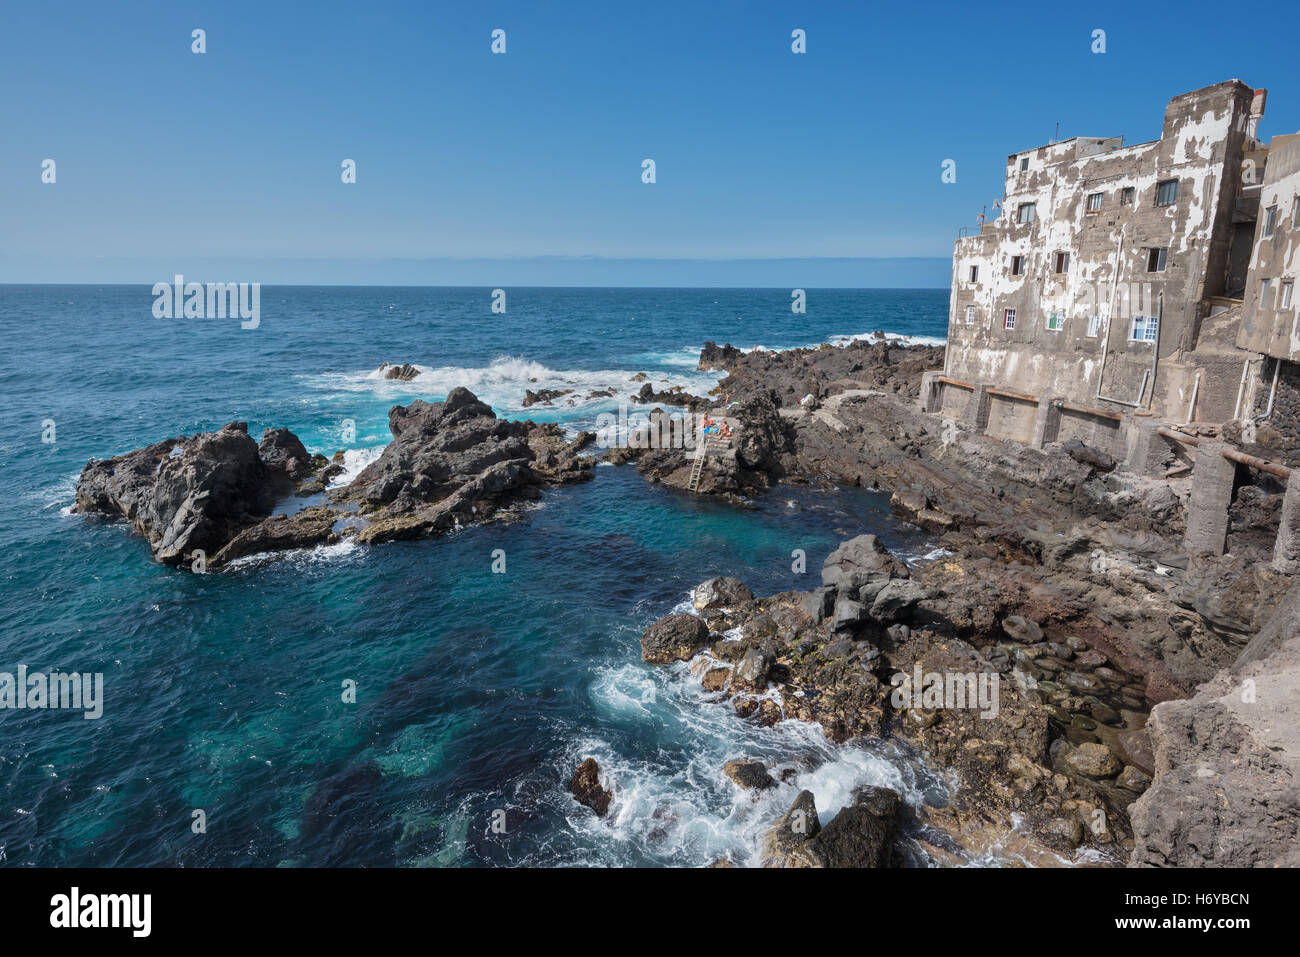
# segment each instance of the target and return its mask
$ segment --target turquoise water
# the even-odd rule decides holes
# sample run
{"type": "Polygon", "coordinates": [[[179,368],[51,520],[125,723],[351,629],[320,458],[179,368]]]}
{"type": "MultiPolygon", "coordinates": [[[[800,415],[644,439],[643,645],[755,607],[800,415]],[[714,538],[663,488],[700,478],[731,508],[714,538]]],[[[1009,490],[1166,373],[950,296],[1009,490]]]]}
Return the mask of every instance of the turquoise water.
{"type": "Polygon", "coordinates": [[[639,662],[640,630],[684,602],[691,586],[716,573],[739,576],[760,593],[812,586],[824,555],[846,536],[874,530],[905,555],[922,556],[929,546],[919,531],[893,522],[879,495],[780,487],[748,511],[690,498],[645,483],[633,468],[598,467],[593,483],[551,491],[519,521],[469,529],[443,539],[366,548],[349,545],[246,560],[224,573],[199,576],[153,564],[147,546],[124,526],[68,514],[74,481],[85,461],[243,418],[254,436],[270,425],[292,427],[313,452],[345,450],[353,473],[384,446],[388,407],[466,384],[503,414],[589,426],[619,398],[522,410],[524,388],[637,389],[636,371],[703,391],[719,377],[694,368],[704,340],[779,348],[873,332],[937,338],[945,333],[946,290],[810,290],[807,315],[792,315],[788,290],[507,289],[507,314],[492,315],[490,289],[264,287],[259,329],[242,330],[236,320],[155,320],[148,286],[0,287],[0,483],[5,511],[0,530],[0,671],[61,669],[105,674],[103,718],[56,710],[0,710],[0,854],[5,864],[240,866],[315,865],[704,864],[724,853],[750,860],[762,827],[808,786],[826,817],[863,781],[895,785],[913,800],[938,785],[925,770],[881,743],[838,748],[796,721],[760,730],[710,702],[685,667],[652,668],[639,662]],[[751,755],[797,764],[798,776],[757,800],[737,793],[719,770],[726,759],[751,755]],[[610,819],[599,821],[564,790],[577,762],[594,754],[617,787],[610,819]],[[417,363],[427,372],[408,384],[373,375],[382,361],[417,363]],[[792,571],[792,550],[805,549],[809,574],[792,571]],[[493,550],[505,549],[507,573],[491,573],[493,550]],[[343,681],[357,682],[357,703],[342,702],[343,681]],[[207,833],[192,832],[194,809],[205,811],[207,833]],[[44,421],[55,421],[55,442],[41,442],[44,421]]]}

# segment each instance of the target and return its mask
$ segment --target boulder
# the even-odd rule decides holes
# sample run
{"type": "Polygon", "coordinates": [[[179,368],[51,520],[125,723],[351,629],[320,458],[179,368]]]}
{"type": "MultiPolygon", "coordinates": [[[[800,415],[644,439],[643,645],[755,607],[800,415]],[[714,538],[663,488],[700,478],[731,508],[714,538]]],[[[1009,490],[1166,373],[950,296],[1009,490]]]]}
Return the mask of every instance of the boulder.
{"type": "Polygon", "coordinates": [[[792,855],[794,866],[838,868],[881,868],[893,866],[893,847],[902,803],[900,795],[891,789],[873,786],[864,786],[854,790],[854,802],[842,810],[808,842],[792,855]]]}
{"type": "Polygon", "coordinates": [[[693,593],[693,606],[700,611],[717,608],[731,608],[754,598],[753,592],[740,580],[728,577],[715,577],[707,580],[696,587],[693,593]]]}
{"type": "Polygon", "coordinates": [[[1020,615],[1013,615],[1003,619],[1002,628],[1005,633],[1014,640],[1026,644],[1035,644],[1043,641],[1043,631],[1037,623],[1020,615]]]}
{"type": "Polygon", "coordinates": [[[876,594],[869,611],[870,617],[882,623],[891,623],[906,618],[920,601],[930,596],[931,592],[918,583],[909,579],[891,579],[876,594]]]}
{"type": "Polygon", "coordinates": [[[723,769],[725,774],[741,788],[745,790],[764,790],[775,786],[776,782],[761,762],[749,760],[734,760],[726,762],[723,769]]]}
{"type": "Polygon", "coordinates": [[[312,458],[299,438],[287,428],[275,428],[264,430],[258,450],[260,458],[269,468],[281,470],[290,479],[296,480],[306,477],[313,469],[312,458]]]}
{"type": "Polygon", "coordinates": [[[851,629],[861,622],[866,617],[867,609],[862,603],[848,598],[839,598],[835,603],[834,610],[833,629],[837,631],[851,629]]]}
{"type": "Polygon", "coordinates": [[[766,688],[768,677],[768,673],[774,661],[773,655],[768,651],[761,649],[750,649],[745,653],[736,666],[733,680],[737,687],[760,692],[766,688]]]}
{"type": "Polygon", "coordinates": [[[800,792],[788,811],[770,828],[764,838],[761,851],[761,859],[764,867],[792,867],[791,859],[795,852],[818,834],[821,828],[812,792],[805,790],[800,792]]]}
{"type": "Polygon", "coordinates": [[[1121,771],[1122,766],[1119,760],[1102,744],[1093,742],[1085,742],[1066,755],[1064,761],[1070,768],[1087,777],[1099,779],[1112,777],[1121,771]]]}
{"type": "Polygon", "coordinates": [[[420,374],[419,370],[414,365],[408,364],[402,364],[398,365],[385,362],[381,364],[378,371],[383,373],[386,379],[404,381],[410,381],[420,374]]]}
{"type": "Polygon", "coordinates": [[[827,586],[821,586],[806,594],[801,601],[801,608],[813,619],[814,623],[819,623],[831,614],[834,608],[836,591],[832,588],[827,586]]]}
{"type": "Polygon", "coordinates": [[[577,768],[569,784],[569,790],[579,803],[591,809],[599,816],[604,816],[607,812],[612,799],[612,793],[600,784],[601,769],[595,759],[588,757],[577,768]]]}
{"type": "Polygon", "coordinates": [[[875,535],[865,534],[844,542],[825,559],[822,569],[822,584],[836,589],[838,593],[855,597],[863,586],[869,583],[896,577],[906,578],[909,574],[905,566],[890,555],[875,535]]]}
{"type": "Polygon", "coordinates": [[[670,614],[660,619],[645,629],[641,638],[642,656],[644,661],[655,664],[665,664],[681,660],[688,660],[704,648],[708,644],[709,631],[703,619],[687,614],[670,614]]]}

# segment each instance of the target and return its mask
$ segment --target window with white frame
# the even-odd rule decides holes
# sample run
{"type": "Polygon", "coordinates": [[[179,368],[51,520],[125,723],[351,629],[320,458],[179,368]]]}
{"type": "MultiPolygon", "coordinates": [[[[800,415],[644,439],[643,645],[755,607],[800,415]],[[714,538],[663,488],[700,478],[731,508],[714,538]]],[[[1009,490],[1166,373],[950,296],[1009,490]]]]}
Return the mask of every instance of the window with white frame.
{"type": "Polygon", "coordinates": [[[1102,207],[1104,196],[1102,192],[1088,194],[1086,201],[1086,211],[1090,213],[1100,211],[1102,207]]]}
{"type": "Polygon", "coordinates": [[[1015,328],[1016,313],[1016,309],[1006,309],[1004,312],[1004,329],[1011,330],[1015,328]]]}
{"type": "Polygon", "coordinates": [[[1152,247],[1148,249],[1147,258],[1147,272],[1164,272],[1166,269],[1167,261],[1168,247],[1152,247]]]}
{"type": "Polygon", "coordinates": [[[1294,228],[1300,228],[1300,195],[1298,195],[1293,197],[1293,211],[1291,225],[1294,228]]]}
{"type": "Polygon", "coordinates": [[[1032,202],[1019,204],[1017,211],[1017,215],[1018,223],[1023,224],[1034,223],[1036,215],[1036,204],[1032,202]]]}
{"type": "Polygon", "coordinates": [[[1058,251],[1055,255],[1055,273],[1060,274],[1067,273],[1069,269],[1070,259],[1070,253],[1067,251],[1058,251]]]}
{"type": "Polygon", "coordinates": [[[965,322],[968,324],[974,324],[976,317],[976,307],[972,305],[967,305],[965,308],[965,322]]]}
{"type": "Polygon", "coordinates": [[[1054,312],[1048,315],[1046,321],[1046,327],[1048,331],[1059,331],[1063,328],[1064,322],[1064,317],[1062,313],[1054,312]]]}
{"type": "Polygon", "coordinates": [[[1099,330],[1101,318],[1099,313],[1092,313],[1089,318],[1086,331],[1086,336],[1090,338],[1096,338],[1099,334],[1099,330]]]}
{"type": "Polygon", "coordinates": [[[1288,309],[1292,307],[1293,291],[1293,280],[1287,280],[1282,282],[1281,293],[1281,309],[1288,309]]]}
{"type": "Polygon", "coordinates": [[[1019,171],[1027,171],[1028,167],[1029,161],[1028,157],[1022,157],[1019,162],[1019,171]]]}
{"type": "Polygon", "coordinates": [[[1131,341],[1152,342],[1156,340],[1158,328],[1158,318],[1154,316],[1134,316],[1129,337],[1131,341]]]}
{"type": "Polygon", "coordinates": [[[979,268],[978,265],[971,265],[969,268],[969,282],[974,283],[978,281],[979,268]]]}
{"type": "Polygon", "coordinates": [[[1179,180],[1175,179],[1160,181],[1157,186],[1157,191],[1156,206],[1165,206],[1172,205],[1177,201],[1179,180]]]}
{"type": "Polygon", "coordinates": [[[1023,275],[1025,272],[1025,257],[1020,255],[1011,256],[1011,271],[1012,275],[1023,275]]]}
{"type": "Polygon", "coordinates": [[[1133,205],[1135,200],[1136,190],[1135,188],[1130,186],[1122,188],[1120,200],[1121,205],[1133,205]]]}
{"type": "Polygon", "coordinates": [[[1271,279],[1263,279],[1261,285],[1260,298],[1259,302],[1261,307],[1266,307],[1268,304],[1268,299],[1271,283],[1271,279]]]}
{"type": "Polygon", "coordinates": [[[1276,229],[1278,214],[1278,206],[1275,204],[1265,209],[1265,214],[1262,233],[1262,238],[1266,239],[1272,237],[1276,229]]]}

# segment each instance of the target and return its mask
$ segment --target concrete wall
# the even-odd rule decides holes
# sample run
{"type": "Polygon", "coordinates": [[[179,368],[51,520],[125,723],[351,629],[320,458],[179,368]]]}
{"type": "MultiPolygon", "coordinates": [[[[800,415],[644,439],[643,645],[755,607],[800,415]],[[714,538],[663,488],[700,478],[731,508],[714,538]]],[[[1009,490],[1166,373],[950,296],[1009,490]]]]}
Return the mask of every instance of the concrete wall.
{"type": "MultiPolygon", "coordinates": [[[[1008,157],[1003,211],[997,221],[956,242],[946,371],[950,376],[1032,394],[1051,393],[1085,404],[1125,411],[1136,403],[1179,421],[1190,397],[1195,363],[1185,356],[1196,344],[1207,297],[1220,294],[1227,283],[1244,148],[1255,145],[1245,134],[1254,90],[1235,79],[1176,97],[1167,106],[1160,140],[1122,148],[1116,138],[1077,138],[1008,157]],[[1131,316],[1159,314],[1159,369],[1151,375],[1156,343],[1130,340],[1131,316]],[[1177,202],[1157,206],[1159,182],[1178,180],[1177,202]],[[1168,248],[1163,272],[1147,272],[1149,249],[1168,248]],[[1019,206],[1035,203],[1034,222],[1018,222],[1019,206]],[[1057,273],[1056,253],[1069,252],[1069,268],[1057,273]],[[1016,309],[1015,329],[1004,329],[1004,310],[1016,309]],[[1013,256],[1024,257],[1023,275],[1010,271],[1013,256]],[[1048,329],[1048,316],[1062,315],[1063,329],[1048,329]],[[1088,196],[1101,193],[1101,208],[1088,211],[1088,196]],[[1097,329],[1088,329],[1092,314],[1101,316],[1097,329]],[[1125,188],[1133,189],[1132,203],[1123,202],[1125,188]],[[970,279],[970,266],[978,266],[978,278],[970,279]],[[967,321],[967,306],[974,306],[973,320],[967,321]]],[[[1222,371],[1215,368],[1213,388],[1223,392],[1222,371]]]]}
{"type": "Polygon", "coordinates": [[[1029,402],[997,395],[992,395],[990,399],[989,421],[985,433],[994,437],[1029,444],[1032,438],[1037,414],[1037,403],[1029,402]]]}

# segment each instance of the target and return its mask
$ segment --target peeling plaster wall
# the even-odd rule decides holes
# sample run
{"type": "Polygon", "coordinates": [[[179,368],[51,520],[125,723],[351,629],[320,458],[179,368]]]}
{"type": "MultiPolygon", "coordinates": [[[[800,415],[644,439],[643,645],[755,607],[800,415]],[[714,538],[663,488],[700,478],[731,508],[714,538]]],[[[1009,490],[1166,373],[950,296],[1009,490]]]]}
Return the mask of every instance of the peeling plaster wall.
{"type": "MultiPolygon", "coordinates": [[[[1002,216],[974,236],[959,238],[955,248],[947,365],[949,376],[1036,395],[1050,392],[1080,403],[1126,412],[1135,401],[1170,419],[1186,409],[1192,380],[1183,354],[1195,348],[1206,297],[1219,294],[1225,287],[1248,115],[1254,90],[1235,79],[1176,97],[1167,106],[1161,139],[1122,148],[1114,138],[1078,138],[1009,156],[1002,216]],[[1132,315],[1160,314],[1159,365],[1153,385],[1150,380],[1155,343],[1129,340],[1132,315]],[[1159,182],[1178,179],[1177,202],[1156,206],[1159,182]],[[1147,272],[1149,248],[1168,247],[1164,272],[1147,272]],[[1035,203],[1035,221],[1018,223],[1020,204],[1035,203]],[[1011,273],[1012,256],[1025,257],[1024,275],[1011,273]],[[1056,272],[1056,253],[1070,253],[1068,269],[1056,272]],[[1046,327],[1052,312],[1064,317],[1059,332],[1046,327]],[[1015,309],[1015,329],[1003,328],[1006,309],[1015,309]],[[1087,210],[1087,197],[1100,192],[1101,209],[1087,210]],[[1095,336],[1087,335],[1092,314],[1101,316],[1095,336]],[[1122,189],[1132,187],[1135,201],[1122,204],[1122,189]],[[977,280],[970,281],[970,266],[979,266],[977,280]]],[[[1217,371],[1200,388],[1219,388],[1223,376],[1217,371]]]]}
{"type": "Polygon", "coordinates": [[[1291,305],[1283,307],[1283,283],[1289,281],[1295,283],[1300,272],[1300,228],[1295,225],[1297,197],[1300,192],[1300,134],[1274,137],[1271,145],[1259,200],[1259,218],[1242,307],[1243,317],[1236,339],[1237,346],[1293,362],[1300,361],[1300,331],[1297,320],[1300,291],[1293,286],[1291,305]],[[1263,236],[1265,211],[1271,206],[1277,206],[1278,214],[1274,234],[1267,238],[1263,236]],[[1270,280],[1267,292],[1263,292],[1263,281],[1270,280]]]}

